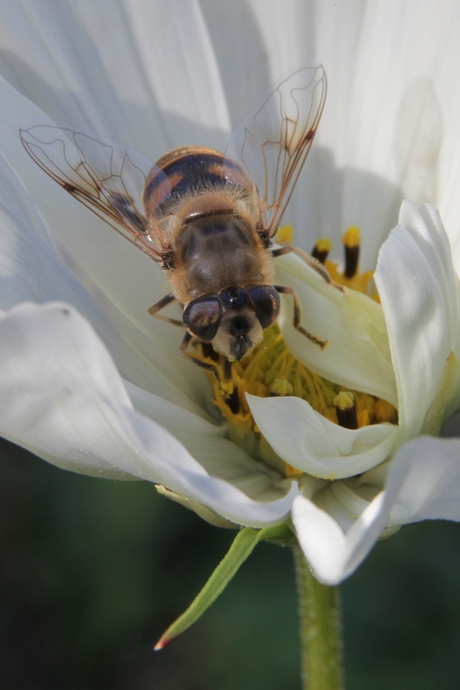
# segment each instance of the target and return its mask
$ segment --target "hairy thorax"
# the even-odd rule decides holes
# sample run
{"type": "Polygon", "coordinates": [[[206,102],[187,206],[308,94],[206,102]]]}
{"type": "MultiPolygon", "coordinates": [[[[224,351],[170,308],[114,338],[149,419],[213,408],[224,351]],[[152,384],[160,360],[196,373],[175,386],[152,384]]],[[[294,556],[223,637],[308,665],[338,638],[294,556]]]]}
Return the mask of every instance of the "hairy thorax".
{"type": "Polygon", "coordinates": [[[252,226],[250,219],[243,217],[228,205],[221,203],[220,208],[210,209],[207,214],[190,213],[175,238],[175,254],[176,268],[173,272],[176,278],[175,293],[181,293],[183,303],[203,295],[216,294],[226,288],[235,286],[242,287],[261,284],[269,284],[272,280],[272,269],[271,262],[258,234],[252,226]]]}

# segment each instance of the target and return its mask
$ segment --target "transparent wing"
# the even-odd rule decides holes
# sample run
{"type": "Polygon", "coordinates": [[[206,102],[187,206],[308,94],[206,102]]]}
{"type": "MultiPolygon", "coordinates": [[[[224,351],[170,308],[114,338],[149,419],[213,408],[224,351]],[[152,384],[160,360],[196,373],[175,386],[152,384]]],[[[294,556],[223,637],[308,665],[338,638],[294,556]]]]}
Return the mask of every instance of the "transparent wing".
{"type": "Polygon", "coordinates": [[[25,149],[36,163],[53,179],[67,191],[131,242],[155,260],[160,262],[166,240],[160,236],[157,227],[154,232],[148,225],[144,210],[143,193],[149,175],[155,166],[149,159],[136,151],[95,135],[65,127],[50,125],[35,124],[19,131],[25,149]]]}
{"type": "Polygon", "coordinates": [[[321,65],[315,64],[298,69],[283,76],[256,104],[233,134],[225,157],[238,161],[248,172],[262,199],[261,217],[264,227],[270,237],[275,234],[304,164],[318,126],[325,102],[327,87],[326,73],[321,65]]]}

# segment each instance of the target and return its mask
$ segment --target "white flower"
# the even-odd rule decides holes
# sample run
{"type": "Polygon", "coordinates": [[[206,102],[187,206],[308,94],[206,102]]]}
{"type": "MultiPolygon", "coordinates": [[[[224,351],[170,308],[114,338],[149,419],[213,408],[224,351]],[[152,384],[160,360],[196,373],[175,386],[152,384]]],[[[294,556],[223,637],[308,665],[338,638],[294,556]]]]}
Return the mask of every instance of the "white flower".
{"type": "Polygon", "coordinates": [[[457,135],[460,71],[453,56],[460,26],[460,9],[446,1],[444,13],[426,3],[318,3],[314,8],[299,2],[282,11],[278,3],[247,3],[244,18],[255,17],[250,37],[244,33],[241,10],[194,3],[152,3],[112,3],[109,30],[104,6],[45,4],[36,10],[29,2],[17,3],[0,30],[5,57],[0,58],[2,112],[0,116],[1,175],[0,338],[0,433],[54,464],[88,474],[148,479],[181,496],[208,520],[261,527],[292,517],[300,543],[319,580],[335,584],[355,569],[385,528],[431,518],[460,519],[459,442],[414,437],[438,433],[442,422],[458,407],[459,285],[439,216],[430,206],[402,205],[399,223],[383,246],[404,195],[419,204],[427,199],[442,211],[456,257],[460,258],[458,223],[460,198],[456,188],[457,135]],[[216,414],[204,374],[180,356],[178,329],[150,318],[146,310],[168,291],[163,275],[146,258],[82,208],[36,168],[22,149],[16,131],[29,118],[47,118],[92,130],[139,149],[154,159],[175,145],[198,143],[224,148],[230,131],[257,97],[280,73],[314,55],[323,61],[329,76],[328,105],[307,166],[307,173],[288,210],[300,245],[310,250],[317,235],[339,236],[349,224],[359,225],[364,236],[362,267],[374,270],[382,307],[359,293],[334,290],[293,255],[278,260],[277,282],[296,288],[311,331],[330,340],[324,353],[293,331],[287,304],[281,324],[291,352],[330,380],[386,399],[398,407],[399,424],[374,425],[352,431],[329,423],[298,397],[249,398],[254,418],[270,444],[287,463],[305,472],[294,480],[265,465],[228,439],[227,427],[216,414]]]}

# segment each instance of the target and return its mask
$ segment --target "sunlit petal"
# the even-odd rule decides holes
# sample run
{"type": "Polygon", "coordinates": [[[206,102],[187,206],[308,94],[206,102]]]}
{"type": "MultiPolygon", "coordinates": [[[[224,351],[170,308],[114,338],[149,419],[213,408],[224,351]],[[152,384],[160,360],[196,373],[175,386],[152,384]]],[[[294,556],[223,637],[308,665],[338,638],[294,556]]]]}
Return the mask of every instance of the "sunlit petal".
{"type": "Polygon", "coordinates": [[[309,341],[293,327],[293,301],[289,295],[283,299],[283,309],[279,322],[289,348],[298,359],[326,378],[346,386],[376,395],[396,404],[396,391],[386,325],[381,307],[365,295],[348,289],[342,291],[332,286],[299,258],[291,254],[277,260],[277,271],[276,278],[281,284],[294,288],[302,306],[302,325],[315,336],[329,342],[324,350],[309,341]]]}
{"type": "Polygon", "coordinates": [[[116,36],[116,41],[101,40],[101,36],[108,36],[107,8],[96,3],[71,6],[34,5],[27,2],[17,2],[8,13],[8,22],[3,22],[0,34],[3,49],[0,70],[4,77],[24,95],[44,110],[52,119],[110,136],[157,158],[174,145],[202,142],[205,135],[215,139],[222,146],[228,133],[229,124],[224,95],[208,34],[198,2],[192,1],[184,5],[138,2],[113,2],[110,8],[110,36],[116,36]]]}
{"type": "Polygon", "coordinates": [[[398,389],[400,422],[405,438],[410,438],[420,432],[427,412],[436,394],[448,357],[457,346],[459,283],[452,265],[447,238],[443,230],[438,214],[428,209],[418,210],[407,202],[402,206],[400,222],[381,249],[375,277],[387,323],[398,389]]]}
{"type": "MultiPolygon", "coordinates": [[[[268,472],[255,472],[255,464],[248,459],[245,473],[231,465],[233,477],[227,476],[226,480],[211,476],[178,440],[157,423],[134,410],[122,381],[108,353],[88,324],[72,309],[66,305],[57,303],[41,306],[26,303],[3,315],[0,325],[0,405],[2,409],[0,433],[8,439],[15,441],[56,465],[95,476],[145,479],[166,485],[173,490],[204,503],[235,522],[259,526],[277,521],[289,512],[293,496],[297,491],[295,483],[276,492],[268,472]]],[[[223,451],[229,461],[245,457],[242,450],[238,454],[224,438],[210,447],[208,436],[198,433],[194,441],[199,451],[206,453],[223,451]]]]}
{"type": "Polygon", "coordinates": [[[339,479],[359,474],[384,461],[391,452],[397,436],[396,426],[382,424],[363,427],[356,430],[345,429],[331,422],[313,410],[308,403],[298,397],[261,398],[247,395],[248,401],[256,423],[272,447],[288,464],[313,476],[328,479],[339,479]]]}

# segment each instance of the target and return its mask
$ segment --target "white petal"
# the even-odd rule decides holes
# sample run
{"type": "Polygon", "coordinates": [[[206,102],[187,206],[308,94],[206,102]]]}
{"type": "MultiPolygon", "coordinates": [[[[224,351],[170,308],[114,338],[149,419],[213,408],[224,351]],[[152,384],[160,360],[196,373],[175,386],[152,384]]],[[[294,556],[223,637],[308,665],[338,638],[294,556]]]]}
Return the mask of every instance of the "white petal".
{"type": "MultiPolygon", "coordinates": [[[[273,496],[257,493],[261,487],[260,477],[254,476],[256,492],[246,483],[242,482],[243,490],[222,479],[210,476],[202,466],[195,461],[176,439],[162,430],[160,435],[151,421],[140,415],[128,413],[137,436],[148,459],[146,465],[151,474],[151,480],[164,485],[176,492],[194,499],[214,509],[219,514],[237,523],[252,526],[261,526],[278,522],[289,514],[294,496],[298,494],[297,482],[292,482],[288,493],[280,492],[274,501],[273,496]],[[254,500],[245,493],[249,488],[250,495],[256,495],[259,500],[254,500]]],[[[221,448],[217,443],[215,449],[217,455],[221,448]]]]}
{"type": "MultiPolygon", "coordinates": [[[[371,471],[354,478],[348,480],[331,482],[316,494],[313,499],[314,505],[327,513],[335,520],[345,534],[352,527],[356,520],[373,500],[383,489],[384,483],[378,486],[365,480],[374,470],[371,471]]],[[[307,498],[312,498],[308,496],[303,491],[303,495],[307,498]]]]}
{"type": "Polygon", "coordinates": [[[0,325],[1,414],[0,429],[2,435],[50,461],[62,466],[69,464],[76,470],[95,474],[128,473],[134,474],[132,460],[135,453],[129,449],[129,443],[118,425],[116,407],[131,405],[113,364],[105,349],[85,321],[66,305],[54,303],[44,307],[25,303],[3,315],[0,325]]]}
{"type": "Polygon", "coordinates": [[[121,141],[157,158],[174,145],[194,143],[214,143],[209,128],[215,128],[214,141],[222,141],[222,130],[228,130],[228,117],[216,62],[198,2],[164,4],[160,2],[115,1],[110,4],[110,18],[103,4],[53,5],[18,2],[4,14],[0,35],[5,57],[0,62],[0,71],[11,83],[55,120],[76,126],[82,126],[121,141]]]}
{"type": "Polygon", "coordinates": [[[406,201],[401,208],[400,224],[393,231],[381,249],[375,279],[387,323],[398,391],[400,425],[406,439],[420,433],[426,414],[436,395],[448,357],[457,345],[457,331],[459,320],[458,306],[459,284],[451,260],[448,240],[437,213],[428,207],[418,210],[406,201]]]}
{"type": "Polygon", "coordinates": [[[390,524],[402,524],[420,521],[426,519],[443,519],[460,521],[460,439],[437,439],[430,437],[422,437],[409,442],[401,447],[393,461],[388,482],[388,491],[392,492],[397,486],[397,499],[392,507],[390,524]]]}
{"type": "MultiPolygon", "coordinates": [[[[0,433],[56,465],[79,472],[100,476],[132,477],[150,480],[207,505],[234,522],[256,526],[275,523],[288,514],[294,496],[298,491],[296,483],[279,490],[275,498],[271,483],[263,486],[255,472],[251,473],[235,478],[235,482],[261,500],[255,500],[228,481],[209,475],[177,439],[155,422],[134,410],[121,380],[105,348],[85,321],[67,305],[55,303],[43,306],[24,304],[4,315],[0,323],[0,433]]],[[[214,447],[217,455],[223,445],[217,442],[214,447]]],[[[201,443],[211,442],[203,433],[201,443]]],[[[235,448],[235,458],[242,457],[235,448]]]]}
{"type": "Polygon", "coordinates": [[[191,412],[149,393],[129,383],[125,383],[126,387],[136,411],[141,412],[143,416],[154,420],[184,445],[191,454],[210,475],[224,479],[236,486],[253,498],[265,502],[278,498],[283,494],[290,483],[263,464],[252,459],[240,448],[226,438],[227,426],[219,419],[213,424],[191,412]]]}
{"type": "MultiPolygon", "coordinates": [[[[328,114],[330,127],[336,126],[337,112],[345,122],[341,127],[342,141],[333,150],[339,151],[338,164],[344,167],[345,178],[343,196],[343,228],[353,223],[360,226],[366,239],[363,248],[363,266],[370,269],[375,265],[376,247],[382,241],[385,229],[391,226],[401,200],[407,193],[416,204],[426,200],[438,205],[438,196],[443,190],[442,180],[443,160],[456,145],[460,101],[451,94],[458,94],[460,85],[460,73],[453,57],[459,40],[460,16],[455,2],[445,2],[441,14],[433,4],[410,0],[403,4],[380,1],[365,3],[362,8],[362,26],[354,47],[355,61],[348,78],[342,74],[340,87],[345,97],[328,114]],[[371,244],[375,236],[380,241],[373,246],[374,258],[369,254],[367,238],[371,244]]],[[[458,222],[452,214],[455,224],[448,224],[458,228],[458,222]]],[[[443,215],[448,205],[439,207],[443,215]]],[[[452,196],[459,197],[452,187],[452,196]]]]}
{"type": "Polygon", "coordinates": [[[260,398],[247,394],[247,399],[256,423],[267,440],[278,455],[289,464],[313,476],[331,480],[357,475],[370,469],[385,460],[391,453],[397,437],[397,426],[383,424],[368,426],[355,430],[345,429],[331,422],[313,410],[307,402],[296,397],[260,398]]]}
{"type": "Polygon", "coordinates": [[[298,539],[302,549],[313,570],[315,577],[321,582],[328,585],[335,585],[351,574],[365,557],[385,527],[384,493],[377,496],[365,509],[345,535],[335,520],[327,513],[302,496],[297,497],[294,501],[292,515],[298,539]]]}
{"type": "Polygon", "coordinates": [[[324,351],[309,341],[293,327],[293,300],[289,295],[285,296],[279,323],[291,352],[304,364],[325,378],[350,388],[378,396],[396,405],[396,391],[386,326],[381,307],[373,300],[358,292],[346,289],[342,292],[329,284],[297,256],[291,254],[276,259],[276,279],[279,284],[291,287],[296,291],[302,306],[301,324],[318,338],[329,341],[324,351]]]}

